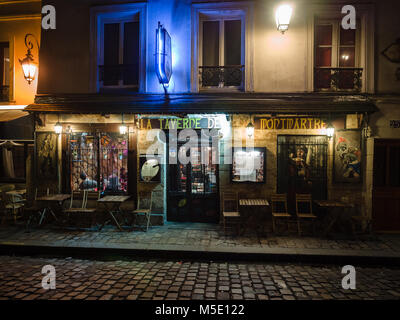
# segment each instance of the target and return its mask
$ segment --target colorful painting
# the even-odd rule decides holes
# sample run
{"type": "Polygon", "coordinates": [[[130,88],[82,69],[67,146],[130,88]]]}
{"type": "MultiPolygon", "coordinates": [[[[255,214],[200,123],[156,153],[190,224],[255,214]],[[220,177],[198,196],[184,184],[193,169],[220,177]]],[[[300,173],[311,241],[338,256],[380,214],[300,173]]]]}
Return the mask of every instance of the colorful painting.
{"type": "Polygon", "coordinates": [[[362,181],[362,174],[361,170],[362,166],[361,133],[359,130],[339,130],[335,133],[334,150],[334,168],[333,172],[334,176],[334,181],[338,183],[358,183],[362,181]]]}

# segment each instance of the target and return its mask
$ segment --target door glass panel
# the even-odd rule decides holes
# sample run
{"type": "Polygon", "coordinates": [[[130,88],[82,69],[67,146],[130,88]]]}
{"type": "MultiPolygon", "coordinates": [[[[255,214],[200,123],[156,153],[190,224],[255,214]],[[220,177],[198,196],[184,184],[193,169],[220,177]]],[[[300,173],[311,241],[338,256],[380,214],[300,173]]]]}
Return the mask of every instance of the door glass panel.
{"type": "Polygon", "coordinates": [[[316,66],[319,67],[331,67],[332,59],[332,49],[329,47],[319,47],[317,48],[316,57],[316,66]]]}
{"type": "Polygon", "coordinates": [[[354,67],[355,65],[355,48],[353,47],[342,47],[340,48],[339,57],[339,67],[354,67]]]}
{"type": "Polygon", "coordinates": [[[340,28],[340,45],[355,45],[355,29],[347,29],[340,28]]]}
{"type": "Polygon", "coordinates": [[[139,65],[139,22],[130,22],[124,24],[124,55],[123,59],[124,67],[124,73],[123,77],[124,81],[124,85],[138,85],[139,65]]]}
{"type": "Polygon", "coordinates": [[[316,44],[319,45],[332,45],[332,25],[317,25],[316,28],[316,44]]]}
{"type": "Polygon", "coordinates": [[[224,66],[235,65],[241,65],[241,20],[230,20],[224,22],[225,32],[224,42],[225,42],[225,59],[224,66]]]}
{"type": "Polygon", "coordinates": [[[119,28],[120,26],[117,22],[112,24],[104,24],[104,65],[110,68],[105,68],[104,73],[104,82],[103,80],[105,86],[110,85],[118,85],[118,76],[116,76],[113,67],[119,65],[119,28]]]}

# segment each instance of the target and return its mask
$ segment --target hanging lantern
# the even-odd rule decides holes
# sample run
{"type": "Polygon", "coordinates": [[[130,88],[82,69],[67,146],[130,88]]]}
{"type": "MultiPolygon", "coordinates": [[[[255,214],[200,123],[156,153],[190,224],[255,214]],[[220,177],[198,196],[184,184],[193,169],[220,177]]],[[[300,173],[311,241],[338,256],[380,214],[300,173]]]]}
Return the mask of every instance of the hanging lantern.
{"type": "Polygon", "coordinates": [[[249,138],[253,137],[254,133],[254,126],[252,122],[250,121],[246,128],[246,133],[249,138]]]}
{"type": "Polygon", "coordinates": [[[334,128],[332,124],[330,123],[329,123],[326,129],[326,134],[329,139],[331,139],[333,137],[335,129],[334,128]]]}
{"type": "Polygon", "coordinates": [[[58,122],[57,122],[54,127],[54,129],[55,133],[60,134],[62,133],[62,125],[58,122]]]}
{"type": "Polygon", "coordinates": [[[36,75],[38,67],[37,63],[35,62],[32,54],[31,51],[33,49],[33,45],[31,41],[27,41],[29,36],[33,37],[36,41],[38,47],[39,49],[39,45],[35,37],[31,34],[27,34],[25,37],[25,44],[27,48],[27,53],[25,58],[21,60],[20,58],[19,61],[20,61],[23,71],[24,77],[28,82],[28,84],[32,84],[30,83],[35,80],[36,75]]]}

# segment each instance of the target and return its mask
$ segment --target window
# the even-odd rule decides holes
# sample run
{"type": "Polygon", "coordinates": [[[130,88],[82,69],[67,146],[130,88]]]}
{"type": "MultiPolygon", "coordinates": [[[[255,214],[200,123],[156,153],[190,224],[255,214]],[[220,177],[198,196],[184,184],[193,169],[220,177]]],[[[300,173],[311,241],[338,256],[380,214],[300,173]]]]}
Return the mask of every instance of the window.
{"type": "MultiPolygon", "coordinates": [[[[315,61],[314,86],[315,90],[352,91],[360,91],[362,86],[362,68],[360,68],[359,35],[358,29],[355,30],[351,29],[346,30],[341,27],[340,20],[318,20],[315,25],[315,61]]],[[[357,25],[360,25],[358,20],[357,25]]]]}
{"type": "Polygon", "coordinates": [[[0,101],[9,101],[9,95],[10,75],[10,62],[9,43],[7,42],[0,42],[0,101]]]}
{"type": "Polygon", "coordinates": [[[244,25],[242,17],[228,16],[221,18],[208,17],[206,20],[200,20],[200,28],[201,50],[199,67],[200,81],[201,88],[235,88],[239,89],[243,88],[244,84],[244,25]]]}
{"type": "Polygon", "coordinates": [[[70,160],[70,173],[71,171],[70,181],[72,190],[81,190],[85,189],[94,190],[99,190],[105,193],[123,193],[127,192],[128,173],[128,136],[117,133],[75,133],[70,136],[69,144],[70,160]]]}
{"type": "Polygon", "coordinates": [[[102,63],[99,67],[100,75],[100,79],[103,87],[127,87],[138,88],[139,80],[139,22],[130,20],[122,21],[114,21],[110,20],[102,25],[103,31],[103,47],[102,45],[103,50],[101,58],[102,63]]]}

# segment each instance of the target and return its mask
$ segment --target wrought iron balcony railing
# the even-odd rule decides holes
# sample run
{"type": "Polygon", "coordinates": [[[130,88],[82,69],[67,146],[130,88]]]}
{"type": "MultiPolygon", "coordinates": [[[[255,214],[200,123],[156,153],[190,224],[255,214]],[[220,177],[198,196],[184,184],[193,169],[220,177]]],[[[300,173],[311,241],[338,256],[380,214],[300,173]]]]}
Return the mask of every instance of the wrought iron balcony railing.
{"type": "Polygon", "coordinates": [[[316,91],[341,91],[360,92],[362,88],[362,76],[363,68],[329,68],[319,67],[314,69],[314,87],[316,91]]]}
{"type": "Polygon", "coordinates": [[[0,101],[9,101],[9,86],[0,86],[0,101]]]}
{"type": "Polygon", "coordinates": [[[200,87],[205,88],[213,87],[223,88],[230,87],[243,88],[244,72],[244,65],[232,65],[228,66],[199,66],[200,87]]]}
{"type": "Polygon", "coordinates": [[[99,65],[99,78],[102,83],[103,81],[103,86],[119,86],[122,80],[122,85],[127,86],[138,86],[139,73],[139,69],[137,64],[121,64],[117,65],[99,65]]]}

